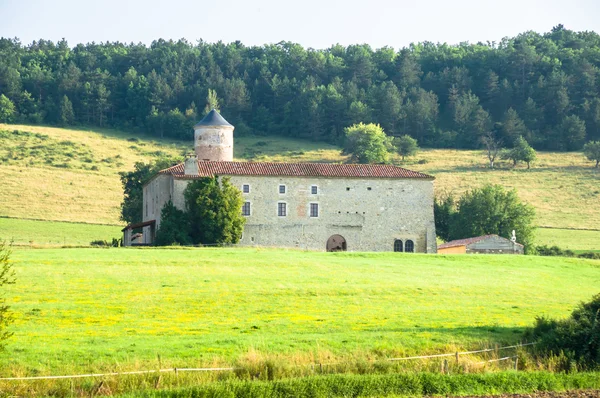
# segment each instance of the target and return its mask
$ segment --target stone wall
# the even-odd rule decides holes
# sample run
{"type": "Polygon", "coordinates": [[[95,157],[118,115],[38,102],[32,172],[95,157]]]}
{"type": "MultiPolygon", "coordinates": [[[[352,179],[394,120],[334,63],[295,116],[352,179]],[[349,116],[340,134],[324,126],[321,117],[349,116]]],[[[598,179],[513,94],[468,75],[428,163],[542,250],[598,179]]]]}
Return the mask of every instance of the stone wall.
{"type": "MultiPolygon", "coordinates": [[[[244,184],[250,185],[250,192],[242,196],[251,203],[251,214],[247,219],[241,244],[246,245],[289,247],[317,250],[325,250],[327,239],[337,233],[345,238],[349,251],[393,251],[394,239],[411,240],[415,243],[415,252],[436,252],[435,229],[433,214],[433,180],[407,179],[314,178],[253,176],[231,176],[231,182],[241,190],[244,184]],[[310,203],[318,203],[319,217],[310,217],[310,203]],[[286,203],[287,213],[285,217],[278,216],[278,203],[286,203]],[[285,185],[286,194],[279,194],[279,185],[285,185]],[[312,185],[317,186],[317,194],[311,194],[312,185]]],[[[183,191],[191,180],[176,178],[173,182],[173,202],[176,207],[184,209],[183,191]]]]}
{"type": "Polygon", "coordinates": [[[195,128],[194,137],[194,147],[196,155],[199,160],[222,161],[233,161],[233,126],[199,126],[195,128]]]}
{"type": "MultiPolygon", "coordinates": [[[[158,230],[160,223],[160,218],[162,209],[167,202],[172,198],[172,189],[173,177],[169,175],[158,174],[148,182],[143,188],[143,221],[156,220],[156,230],[158,230]]],[[[152,243],[155,237],[151,236],[151,231],[150,227],[144,227],[143,232],[144,239],[143,243],[148,244],[152,243]]]]}

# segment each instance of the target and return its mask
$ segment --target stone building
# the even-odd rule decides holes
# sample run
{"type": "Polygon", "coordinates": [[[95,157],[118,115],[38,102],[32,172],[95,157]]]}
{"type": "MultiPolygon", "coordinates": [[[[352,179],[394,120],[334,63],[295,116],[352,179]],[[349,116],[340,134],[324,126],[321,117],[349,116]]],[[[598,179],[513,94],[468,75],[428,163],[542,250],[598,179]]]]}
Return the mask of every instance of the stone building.
{"type": "Polygon", "coordinates": [[[190,181],[207,176],[229,177],[232,183],[240,189],[244,198],[243,215],[247,218],[240,245],[287,247],[317,250],[436,252],[436,239],[433,209],[433,177],[391,165],[332,164],[312,163],[266,163],[233,161],[233,127],[214,110],[195,126],[195,156],[189,156],[183,163],[161,171],[143,187],[143,199],[144,242],[151,245],[156,230],[160,227],[160,212],[169,199],[179,209],[185,209],[183,192],[190,181]]]}
{"type": "Polygon", "coordinates": [[[438,253],[443,254],[487,254],[491,253],[496,254],[524,254],[524,246],[516,242],[516,237],[511,240],[495,235],[486,235],[477,237],[450,241],[438,246],[438,253]]]}

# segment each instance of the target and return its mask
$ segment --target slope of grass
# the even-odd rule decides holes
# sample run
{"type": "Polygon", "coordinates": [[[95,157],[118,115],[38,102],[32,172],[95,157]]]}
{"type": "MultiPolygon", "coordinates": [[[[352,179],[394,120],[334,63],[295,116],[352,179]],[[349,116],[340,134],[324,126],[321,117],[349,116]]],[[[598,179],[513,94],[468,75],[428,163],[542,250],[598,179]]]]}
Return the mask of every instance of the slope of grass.
{"type": "Polygon", "coordinates": [[[0,217],[0,240],[4,240],[10,242],[17,246],[29,245],[30,246],[35,246],[78,245],[88,245],[95,240],[105,240],[110,242],[114,238],[122,238],[121,227],[117,226],[62,222],[19,219],[15,219],[0,217]]]}
{"type": "Polygon", "coordinates": [[[15,313],[14,336],[6,352],[0,354],[0,371],[4,374],[74,372],[132,368],[155,367],[158,354],[163,365],[174,367],[229,364],[270,355],[291,363],[302,364],[444,352],[521,341],[524,327],[531,325],[536,315],[565,317],[578,302],[598,293],[600,282],[600,260],[519,256],[437,256],[400,254],[332,253],[252,249],[41,249],[15,251],[12,257],[18,283],[9,287],[6,296],[15,313]]]}
{"type": "Polygon", "coordinates": [[[600,251],[600,231],[574,230],[565,229],[539,228],[536,233],[536,242],[550,246],[557,246],[563,249],[568,249],[581,252],[584,251],[600,251]]]}

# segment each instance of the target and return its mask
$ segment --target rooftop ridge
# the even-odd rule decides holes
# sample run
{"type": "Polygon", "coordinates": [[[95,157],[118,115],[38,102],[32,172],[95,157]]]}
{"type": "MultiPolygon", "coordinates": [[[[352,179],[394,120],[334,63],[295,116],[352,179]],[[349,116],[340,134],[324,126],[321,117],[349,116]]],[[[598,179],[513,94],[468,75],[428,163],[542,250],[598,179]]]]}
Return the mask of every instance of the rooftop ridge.
{"type": "Polygon", "coordinates": [[[240,162],[218,161],[198,161],[198,175],[184,175],[184,163],[159,171],[159,174],[172,175],[177,178],[187,178],[192,179],[217,175],[241,175],[276,176],[323,177],[373,178],[401,178],[424,179],[434,179],[433,176],[392,165],[368,164],[343,164],[321,163],[286,163],[264,162],[240,162]]]}

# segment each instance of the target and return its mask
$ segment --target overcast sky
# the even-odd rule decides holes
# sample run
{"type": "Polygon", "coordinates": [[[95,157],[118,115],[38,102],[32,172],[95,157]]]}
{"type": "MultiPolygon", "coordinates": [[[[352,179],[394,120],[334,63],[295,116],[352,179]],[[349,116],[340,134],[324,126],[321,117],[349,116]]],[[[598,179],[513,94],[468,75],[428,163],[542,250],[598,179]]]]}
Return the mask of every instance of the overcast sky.
{"type": "Polygon", "coordinates": [[[600,0],[509,0],[497,1],[475,0],[296,0],[231,0],[195,1],[173,0],[168,1],[144,0],[0,0],[0,37],[18,37],[24,45],[40,38],[57,41],[64,37],[73,47],[76,43],[113,41],[150,43],[159,38],[176,40],[182,38],[194,42],[199,39],[209,42],[221,41],[228,42],[239,40],[246,45],[260,45],[285,40],[299,43],[305,47],[326,48],[336,43],[347,44],[367,43],[376,48],[388,45],[397,49],[414,42],[428,41],[455,44],[460,42],[497,41],[528,30],[546,32],[561,22],[566,28],[578,31],[589,30],[600,32],[600,0]]]}

